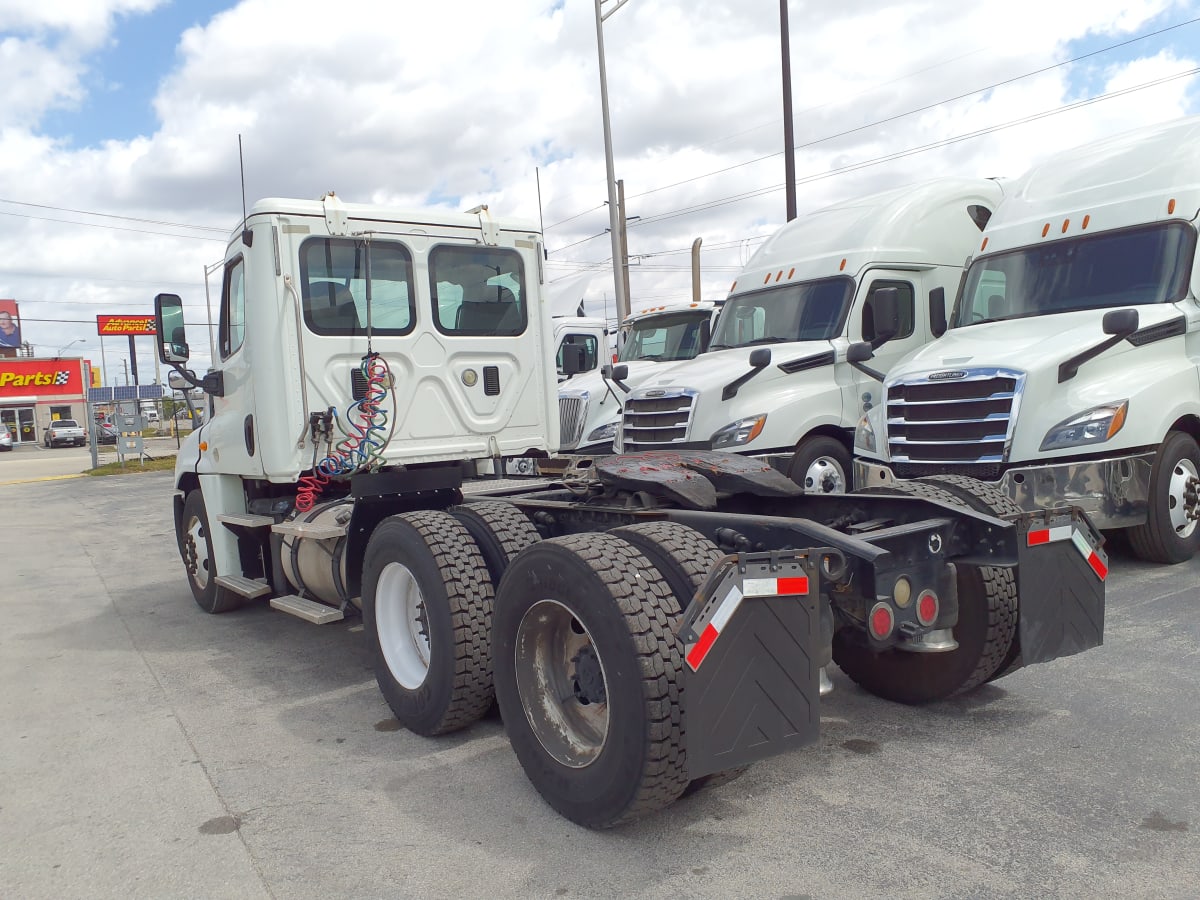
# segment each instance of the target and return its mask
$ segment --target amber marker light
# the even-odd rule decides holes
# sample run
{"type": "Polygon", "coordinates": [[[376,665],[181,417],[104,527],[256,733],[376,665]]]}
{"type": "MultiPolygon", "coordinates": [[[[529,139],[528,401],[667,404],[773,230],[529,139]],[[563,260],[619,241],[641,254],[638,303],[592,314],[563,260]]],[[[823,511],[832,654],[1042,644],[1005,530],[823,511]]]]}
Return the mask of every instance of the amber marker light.
{"type": "Polygon", "coordinates": [[[201,451],[207,451],[208,445],[206,441],[201,441],[198,446],[201,451]]]}
{"type": "Polygon", "coordinates": [[[1107,433],[1107,438],[1110,439],[1120,431],[1124,424],[1126,419],[1128,408],[1128,402],[1125,402],[1118,408],[1114,414],[1107,433]]]}
{"type": "Polygon", "coordinates": [[[1175,208],[1176,202],[1174,198],[1169,200],[1167,208],[1168,214],[1173,214],[1175,208]]]}
{"type": "Polygon", "coordinates": [[[839,271],[844,271],[847,263],[847,259],[843,258],[840,263],[839,267],[839,271]]]}
{"type": "Polygon", "coordinates": [[[1047,237],[1050,227],[1049,223],[1046,223],[1043,228],[1042,233],[1042,237],[1047,237]]]}
{"type": "Polygon", "coordinates": [[[1082,221],[1081,228],[1086,231],[1090,223],[1090,215],[1085,215],[1082,221]]]}

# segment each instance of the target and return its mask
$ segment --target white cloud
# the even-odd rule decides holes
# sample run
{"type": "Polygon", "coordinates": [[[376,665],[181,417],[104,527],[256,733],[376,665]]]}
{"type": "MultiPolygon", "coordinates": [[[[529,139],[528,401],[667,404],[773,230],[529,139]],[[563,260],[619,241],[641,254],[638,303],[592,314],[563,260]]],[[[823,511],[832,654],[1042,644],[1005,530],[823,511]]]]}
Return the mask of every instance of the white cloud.
{"type": "MultiPolygon", "coordinates": [[[[158,0],[25,4],[0,0],[0,57],[15,86],[0,116],[0,197],[63,207],[232,229],[241,213],[236,135],[243,134],[249,198],[272,195],[317,196],[332,188],[347,200],[464,208],[484,201],[501,214],[538,218],[538,175],[554,278],[576,279],[593,265],[592,293],[612,295],[593,8],[590,2],[464,0],[450,4],[338,3],[245,0],[178,38],[177,67],[161,78],[154,133],[74,151],[37,130],[47,109],[89,102],[81,86],[91,51],[112,41],[115,18],[151,9],[158,0]]],[[[1195,112],[1194,77],[1021,124],[1009,124],[1096,93],[1126,89],[1197,66],[1195,25],[1078,64],[1018,78],[1064,60],[1073,40],[1098,48],[1198,14],[1199,0],[994,0],[973,4],[936,0],[880,5],[872,0],[842,0],[837,4],[793,4],[789,11],[800,211],[848,196],[942,173],[1015,176],[1044,154],[1110,133],[1195,112]],[[903,153],[962,135],[991,130],[986,135],[909,155],[903,153]],[[1008,83],[946,104],[949,97],[1008,83]]],[[[613,140],[631,214],[643,217],[629,231],[634,295],[641,301],[688,295],[690,243],[703,236],[704,296],[720,296],[759,238],[783,222],[778,4],[672,0],[630,0],[605,26],[613,140]]],[[[9,263],[0,265],[0,295],[19,299],[30,339],[58,346],[95,328],[32,319],[93,319],[97,313],[145,311],[160,288],[183,294],[191,322],[204,320],[203,265],[220,257],[222,243],[79,226],[2,215],[0,229],[9,263]]],[[[81,220],[82,216],[0,205],[0,212],[81,220]]],[[[109,220],[124,228],[180,233],[164,226],[109,220]]]]}

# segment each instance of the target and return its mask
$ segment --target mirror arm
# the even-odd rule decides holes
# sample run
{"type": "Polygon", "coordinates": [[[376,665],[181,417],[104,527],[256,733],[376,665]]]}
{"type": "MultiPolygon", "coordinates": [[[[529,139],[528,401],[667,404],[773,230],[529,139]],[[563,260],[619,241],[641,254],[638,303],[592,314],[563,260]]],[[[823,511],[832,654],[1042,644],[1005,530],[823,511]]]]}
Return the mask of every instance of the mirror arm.
{"type": "Polygon", "coordinates": [[[736,397],[741,387],[761,372],[765,367],[760,368],[756,367],[751,369],[728,384],[723,387],[722,394],[722,400],[725,401],[736,397]]]}
{"type": "Polygon", "coordinates": [[[1075,377],[1081,365],[1089,361],[1126,338],[1128,334],[1117,334],[1109,337],[1093,347],[1083,351],[1060,364],[1058,372],[1058,382],[1062,383],[1075,377]]]}
{"type": "Polygon", "coordinates": [[[853,368],[875,380],[883,383],[885,379],[885,374],[870,367],[861,362],[848,361],[849,365],[853,368]]]}

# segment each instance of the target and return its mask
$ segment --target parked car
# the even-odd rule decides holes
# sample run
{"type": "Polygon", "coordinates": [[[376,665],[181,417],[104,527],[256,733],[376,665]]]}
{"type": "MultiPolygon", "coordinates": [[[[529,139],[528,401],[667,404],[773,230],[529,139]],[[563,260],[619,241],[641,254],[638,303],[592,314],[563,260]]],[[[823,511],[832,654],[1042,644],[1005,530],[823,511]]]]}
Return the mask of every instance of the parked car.
{"type": "Polygon", "coordinates": [[[43,443],[46,448],[51,448],[65,444],[77,446],[82,446],[86,444],[87,438],[86,432],[74,419],[59,419],[51,422],[44,432],[43,443]]]}
{"type": "Polygon", "coordinates": [[[107,422],[102,422],[97,424],[97,442],[102,445],[109,444],[116,444],[120,434],[119,430],[111,423],[107,422]]]}
{"type": "Polygon", "coordinates": [[[13,435],[7,424],[0,424],[0,451],[12,451],[14,443],[13,435]]]}

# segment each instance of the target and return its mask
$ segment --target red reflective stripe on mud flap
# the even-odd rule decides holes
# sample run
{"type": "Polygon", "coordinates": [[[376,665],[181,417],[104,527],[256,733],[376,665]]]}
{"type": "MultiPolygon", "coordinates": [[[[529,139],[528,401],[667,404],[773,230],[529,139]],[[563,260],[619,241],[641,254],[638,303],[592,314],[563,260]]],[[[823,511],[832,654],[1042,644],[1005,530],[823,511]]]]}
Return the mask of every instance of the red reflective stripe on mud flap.
{"type": "Polygon", "coordinates": [[[696,672],[718,637],[719,633],[710,623],[701,635],[698,641],[687,654],[686,661],[691,668],[696,672]]]}

